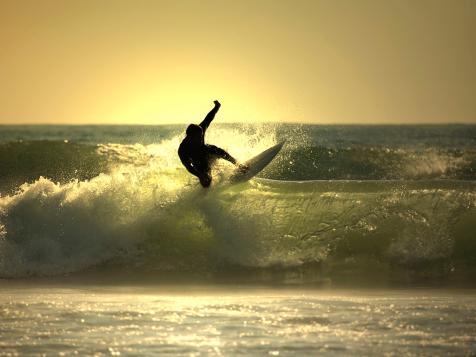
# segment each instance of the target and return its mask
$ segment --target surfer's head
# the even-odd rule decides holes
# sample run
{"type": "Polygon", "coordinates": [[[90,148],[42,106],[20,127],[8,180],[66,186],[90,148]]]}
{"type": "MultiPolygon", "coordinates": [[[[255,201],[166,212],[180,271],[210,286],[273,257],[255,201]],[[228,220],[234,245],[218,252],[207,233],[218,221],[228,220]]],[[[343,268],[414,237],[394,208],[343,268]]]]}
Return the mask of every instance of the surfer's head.
{"type": "Polygon", "coordinates": [[[201,139],[203,136],[203,129],[198,125],[194,124],[190,124],[187,128],[186,131],[186,135],[189,137],[193,139],[201,139]]]}

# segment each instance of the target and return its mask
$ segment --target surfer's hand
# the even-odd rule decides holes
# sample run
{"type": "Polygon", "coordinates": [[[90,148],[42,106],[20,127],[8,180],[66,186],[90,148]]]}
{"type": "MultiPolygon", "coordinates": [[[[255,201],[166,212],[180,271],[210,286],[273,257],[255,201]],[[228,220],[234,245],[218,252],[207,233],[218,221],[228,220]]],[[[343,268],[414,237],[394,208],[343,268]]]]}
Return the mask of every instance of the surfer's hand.
{"type": "Polygon", "coordinates": [[[249,169],[249,165],[245,164],[242,164],[238,165],[238,170],[243,173],[246,173],[249,169]]]}
{"type": "Polygon", "coordinates": [[[220,107],[221,105],[219,101],[218,100],[214,100],[214,102],[215,106],[220,107]]]}

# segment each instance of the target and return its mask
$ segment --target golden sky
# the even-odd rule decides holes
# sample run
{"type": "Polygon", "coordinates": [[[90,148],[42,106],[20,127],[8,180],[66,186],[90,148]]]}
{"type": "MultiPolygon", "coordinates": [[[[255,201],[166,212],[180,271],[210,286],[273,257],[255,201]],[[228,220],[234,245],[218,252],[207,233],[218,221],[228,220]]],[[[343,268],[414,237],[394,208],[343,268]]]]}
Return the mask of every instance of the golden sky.
{"type": "Polygon", "coordinates": [[[131,124],[181,123],[199,121],[210,108],[215,98],[224,103],[218,118],[223,122],[278,121],[320,123],[476,123],[476,0],[177,0],[173,1],[115,0],[0,0],[0,123],[131,124]]]}

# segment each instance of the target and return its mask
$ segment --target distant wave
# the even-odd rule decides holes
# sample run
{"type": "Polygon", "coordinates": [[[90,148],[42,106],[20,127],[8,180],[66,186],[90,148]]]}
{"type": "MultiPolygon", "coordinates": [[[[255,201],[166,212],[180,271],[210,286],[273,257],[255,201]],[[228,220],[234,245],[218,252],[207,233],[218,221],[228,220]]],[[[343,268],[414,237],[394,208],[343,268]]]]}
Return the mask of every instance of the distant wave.
{"type": "Polygon", "coordinates": [[[94,177],[107,170],[108,165],[107,158],[99,154],[95,146],[61,141],[14,141],[0,144],[0,193],[12,192],[22,184],[28,182],[33,182],[41,176],[49,178],[55,182],[67,182],[71,180],[85,180],[94,177]]]}
{"type": "Polygon", "coordinates": [[[428,148],[421,149],[355,146],[346,148],[333,148],[318,146],[290,149],[283,153],[269,169],[263,173],[262,177],[284,180],[347,179],[355,180],[430,179],[455,179],[472,180],[476,179],[476,150],[467,149],[463,150],[428,148]]]}
{"type": "MultiPolygon", "coordinates": [[[[281,180],[377,180],[393,180],[397,179],[416,180],[441,179],[459,180],[476,180],[476,149],[454,150],[430,148],[424,149],[393,149],[382,147],[331,148],[318,146],[302,147],[288,145],[270,166],[259,177],[281,180]]],[[[0,144],[0,192],[11,192],[25,182],[33,182],[41,176],[49,178],[55,182],[65,183],[71,180],[84,180],[92,178],[102,173],[107,173],[116,166],[126,164],[137,166],[148,165],[150,161],[157,161],[157,155],[166,162],[167,168],[175,165],[176,169],[180,169],[175,152],[165,148],[163,144],[106,144],[90,145],[75,143],[53,141],[32,141],[30,142],[12,142],[0,144]]],[[[247,145],[248,152],[238,147],[231,150],[236,156],[246,158],[258,152],[257,148],[247,145]]],[[[260,144],[259,149],[264,149],[266,144],[272,145],[275,141],[270,139],[260,144]]],[[[170,139],[174,142],[178,143],[178,139],[170,139]]]]}

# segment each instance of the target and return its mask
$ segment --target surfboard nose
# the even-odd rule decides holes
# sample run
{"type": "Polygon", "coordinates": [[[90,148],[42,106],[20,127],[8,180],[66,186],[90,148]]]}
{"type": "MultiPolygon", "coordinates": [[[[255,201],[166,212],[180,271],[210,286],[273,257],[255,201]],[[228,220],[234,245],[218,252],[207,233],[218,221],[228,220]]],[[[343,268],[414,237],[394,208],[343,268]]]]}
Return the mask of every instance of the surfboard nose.
{"type": "Polygon", "coordinates": [[[244,182],[254,177],[266,167],[276,156],[279,153],[286,141],[283,141],[267,149],[261,153],[243,163],[243,164],[248,166],[248,170],[244,172],[238,168],[232,174],[228,180],[232,183],[239,183],[244,182]]]}

